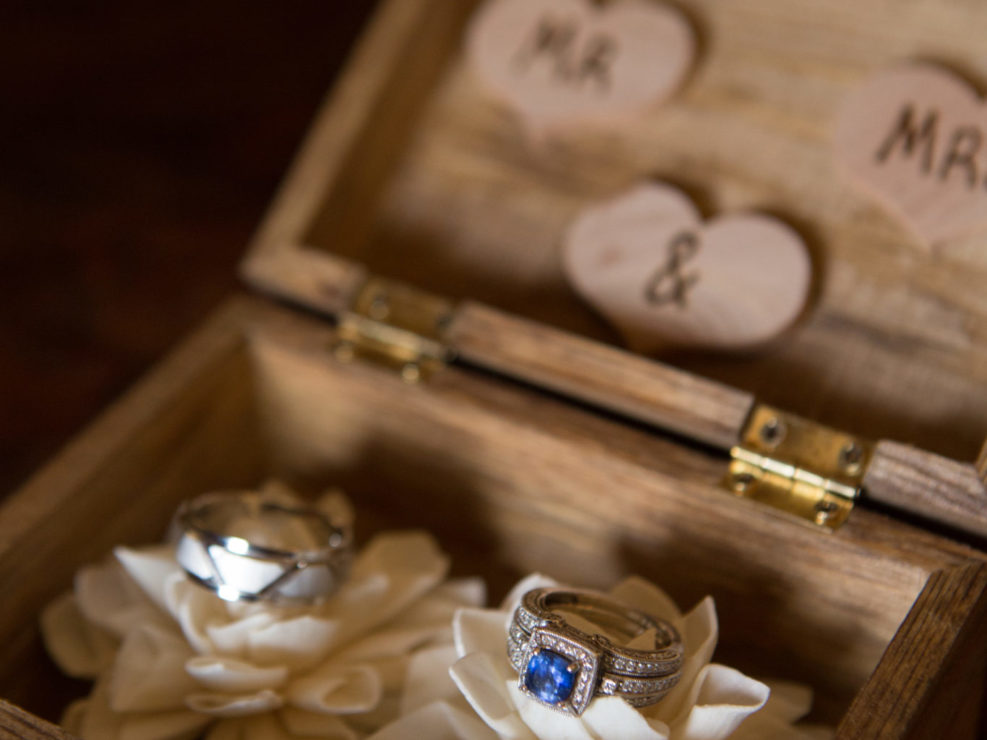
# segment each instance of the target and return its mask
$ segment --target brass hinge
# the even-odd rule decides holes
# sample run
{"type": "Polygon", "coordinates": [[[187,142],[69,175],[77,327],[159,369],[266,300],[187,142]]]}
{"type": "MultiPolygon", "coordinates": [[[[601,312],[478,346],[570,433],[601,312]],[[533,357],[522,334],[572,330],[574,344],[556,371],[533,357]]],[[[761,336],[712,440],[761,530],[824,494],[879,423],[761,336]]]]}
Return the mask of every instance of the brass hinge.
{"type": "Polygon", "coordinates": [[[754,407],[741,436],[740,443],[731,450],[731,462],[725,486],[737,495],[764,503],[830,530],[838,529],[847,519],[860,493],[864,474],[873,450],[873,444],[861,439],[764,405],[754,407]]]}
{"type": "Polygon", "coordinates": [[[395,281],[371,277],[358,290],[349,309],[339,317],[336,341],[332,350],[337,359],[348,362],[357,359],[384,366],[398,372],[405,381],[414,383],[427,378],[452,359],[453,353],[444,340],[445,330],[452,318],[454,306],[451,301],[395,281]]]}

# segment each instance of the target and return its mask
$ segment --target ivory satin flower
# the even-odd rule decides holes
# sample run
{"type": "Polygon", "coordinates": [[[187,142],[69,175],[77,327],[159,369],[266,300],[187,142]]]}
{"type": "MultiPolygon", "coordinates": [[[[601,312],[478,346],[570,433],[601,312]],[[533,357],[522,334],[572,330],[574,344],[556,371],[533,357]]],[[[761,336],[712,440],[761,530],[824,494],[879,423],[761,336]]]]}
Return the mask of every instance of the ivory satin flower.
{"type": "Polygon", "coordinates": [[[323,738],[351,740],[362,737],[397,717],[399,691],[413,652],[451,642],[453,616],[461,607],[477,608],[485,602],[484,585],[477,579],[446,581],[449,562],[430,535],[418,531],[378,534],[356,557],[349,581],[325,603],[309,607],[281,608],[260,604],[228,603],[189,581],[175,560],[173,547],[117,548],[112,561],[80,570],[73,591],[53,603],[42,616],[42,630],[48,650],[66,674],[95,680],[91,696],[70,706],[62,720],[67,729],[86,740],[179,740],[204,736],[210,740],[278,740],[282,738],[323,738]]]}
{"type": "Polygon", "coordinates": [[[683,639],[687,654],[680,682],[660,703],[638,710],[616,697],[595,698],[580,718],[561,714],[525,696],[517,687],[518,676],[508,661],[505,645],[509,621],[522,595],[534,587],[559,585],[550,579],[536,575],[521,580],[498,609],[462,608],[454,618],[454,644],[419,652],[410,662],[400,719],[372,736],[372,740],[397,740],[401,738],[432,738],[444,740],[694,740],[816,740],[832,737],[830,729],[797,727],[792,724],[809,712],[812,694],[808,688],[790,683],[767,684],[753,679],[732,668],[710,662],[717,641],[718,627],[713,600],[708,597],[683,616],[670,598],[655,586],[639,578],[627,578],[609,592],[616,600],[674,623],[683,639]]]}

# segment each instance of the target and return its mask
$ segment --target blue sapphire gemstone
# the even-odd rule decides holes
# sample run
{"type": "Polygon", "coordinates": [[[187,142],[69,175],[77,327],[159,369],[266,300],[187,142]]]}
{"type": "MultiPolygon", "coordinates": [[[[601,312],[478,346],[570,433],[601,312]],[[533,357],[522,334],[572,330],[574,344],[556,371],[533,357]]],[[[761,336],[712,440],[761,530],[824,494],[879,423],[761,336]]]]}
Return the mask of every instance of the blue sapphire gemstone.
{"type": "Polygon", "coordinates": [[[525,673],[524,684],[528,691],[544,703],[555,705],[566,701],[570,696],[574,687],[578,671],[569,669],[572,662],[569,658],[554,652],[543,649],[529,659],[525,673]]]}

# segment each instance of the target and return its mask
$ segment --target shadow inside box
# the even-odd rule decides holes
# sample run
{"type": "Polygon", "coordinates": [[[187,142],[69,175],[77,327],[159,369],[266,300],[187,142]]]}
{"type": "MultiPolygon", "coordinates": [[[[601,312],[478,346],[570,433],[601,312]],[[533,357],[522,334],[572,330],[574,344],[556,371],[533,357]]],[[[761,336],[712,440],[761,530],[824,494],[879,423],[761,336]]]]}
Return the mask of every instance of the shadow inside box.
{"type": "Polygon", "coordinates": [[[24,649],[35,656],[27,665],[21,667],[17,680],[7,683],[0,695],[5,700],[52,723],[59,724],[66,709],[71,703],[88,695],[92,689],[93,683],[89,680],[70,677],[61,671],[44,647],[39,622],[22,631],[20,638],[25,642],[24,649]]]}
{"type": "MultiPolygon", "coordinates": [[[[796,590],[812,587],[793,578],[780,578],[777,569],[770,569],[743,555],[737,545],[717,547],[705,539],[698,554],[696,543],[671,537],[660,542],[644,542],[639,539],[624,539],[620,551],[626,572],[648,578],[665,590],[685,614],[706,597],[711,596],[715,602],[719,637],[711,662],[729,666],[761,681],[783,680],[800,683],[812,689],[813,699],[809,721],[835,725],[846,712],[859,686],[845,680],[835,667],[847,656],[856,664],[856,657],[850,656],[845,625],[829,624],[804,612],[805,606],[797,604],[796,590]]],[[[879,650],[873,657],[874,667],[881,654],[879,650]]]]}
{"type": "MultiPolygon", "coordinates": [[[[339,486],[355,504],[357,541],[361,547],[377,532],[399,529],[425,529],[451,557],[452,576],[482,576],[488,587],[488,603],[495,606],[521,577],[536,570],[577,586],[607,588],[625,575],[640,575],[662,587],[687,611],[708,593],[716,599],[721,635],[715,659],[759,678],[785,678],[813,685],[811,650],[793,651],[772,642],[776,621],[791,618],[790,596],[799,585],[780,581],[777,575],[738,555],[737,543],[711,552],[707,538],[700,549],[696,543],[667,534],[650,541],[603,524],[591,531],[585,519],[558,521],[554,513],[529,500],[536,488],[502,491],[503,481],[485,479],[493,473],[463,463],[483,453],[464,438],[456,459],[439,454],[427,434],[414,443],[404,433],[376,430],[354,449],[338,443],[334,455],[292,460],[290,449],[274,457],[268,473],[313,496],[330,486],[339,486]],[[522,544],[531,533],[544,535],[540,543],[529,547],[522,544]],[[569,549],[576,540],[587,544],[569,549]]],[[[89,683],[66,678],[44,653],[37,627],[24,637],[37,644],[38,662],[30,669],[38,674],[25,684],[34,687],[22,696],[15,690],[7,698],[56,723],[65,705],[89,692],[89,683]]],[[[845,711],[854,689],[813,684],[820,693],[813,716],[833,723],[845,711]]],[[[815,625],[803,637],[828,652],[838,648],[840,635],[815,625]]],[[[793,637],[790,627],[779,630],[789,642],[793,637]]]]}
{"type": "Polygon", "coordinates": [[[285,477],[305,492],[315,492],[330,486],[340,487],[352,502],[356,510],[355,530],[358,547],[362,547],[377,533],[389,530],[425,530],[435,537],[441,549],[451,556],[451,575],[455,577],[482,576],[487,585],[490,603],[496,603],[524,573],[497,554],[503,549],[499,537],[482,496],[478,492],[477,474],[424,444],[416,446],[403,437],[375,434],[352,459],[331,469],[286,472],[285,477]]]}
{"type": "MultiPolygon", "coordinates": [[[[789,680],[808,685],[815,691],[811,720],[835,724],[847,709],[859,685],[839,677],[840,653],[854,649],[845,639],[847,624],[831,624],[805,614],[805,599],[794,598],[798,589],[812,586],[779,578],[778,571],[744,558],[738,542],[715,550],[706,538],[701,545],[665,534],[651,542],[601,524],[598,531],[586,529],[586,521],[560,522],[532,501],[518,502],[515,494],[491,497],[475,471],[435,454],[424,441],[417,446],[402,438],[377,435],[348,463],[338,468],[311,472],[294,482],[313,492],[328,482],[341,485],[356,505],[358,539],[361,544],[381,530],[419,528],[430,531],[452,558],[452,573],[457,576],[481,575],[489,587],[488,603],[494,607],[520,578],[535,570],[575,586],[607,589],[625,576],[640,575],[665,589],[686,612],[708,594],[715,598],[721,634],[714,659],[758,678],[789,680]],[[518,540],[503,528],[515,525],[545,535],[540,547],[520,548],[518,540]],[[590,545],[567,549],[577,539],[590,545]],[[593,568],[594,547],[599,557],[599,568],[593,568]]],[[[874,667],[861,670],[859,656],[850,659],[862,676],[874,667]]],[[[875,666],[880,650],[872,657],[875,666]]]]}

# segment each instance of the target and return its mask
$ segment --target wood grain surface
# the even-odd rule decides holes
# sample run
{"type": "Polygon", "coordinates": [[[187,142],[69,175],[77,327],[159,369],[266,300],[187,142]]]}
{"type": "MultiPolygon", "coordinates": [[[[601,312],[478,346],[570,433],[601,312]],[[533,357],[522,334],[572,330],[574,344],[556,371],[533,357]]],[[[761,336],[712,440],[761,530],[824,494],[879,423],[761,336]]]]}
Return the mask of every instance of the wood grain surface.
{"type": "Polygon", "coordinates": [[[586,123],[632,118],[641,110],[661,103],[678,89],[694,63],[695,39],[687,17],[673,5],[662,3],[595,3],[590,0],[502,0],[486,3],[472,19],[463,39],[471,65],[487,87],[513,107],[530,135],[539,139],[555,129],[570,130],[586,123]]]}
{"type": "MultiPolygon", "coordinates": [[[[825,23],[805,23],[820,7],[805,0],[727,4],[698,0],[685,6],[702,35],[703,60],[690,87],[661,111],[621,134],[554,141],[547,152],[521,145],[511,114],[479,91],[460,59],[461,32],[473,4],[420,0],[391,0],[368,34],[263,227],[245,271],[263,288],[337,313],[367,267],[462,300],[462,347],[542,378],[576,357],[581,363],[555,389],[599,391],[635,412],[676,418],[713,446],[722,446],[746,413],[751,396],[863,435],[901,439],[972,463],[985,438],[987,364],[983,252],[971,243],[945,257],[925,253],[885,215],[848,195],[827,157],[828,115],[863,72],[891,58],[938,50],[972,75],[987,76],[980,50],[987,22],[977,2],[920,0],[894,12],[875,0],[827,11],[825,23]],[[599,385],[598,370],[624,367],[618,350],[566,340],[555,355],[495,335],[498,327],[532,340],[541,331],[506,310],[594,339],[614,338],[563,284],[557,258],[558,235],[581,205],[651,173],[669,177],[689,189],[708,211],[760,207],[796,222],[824,270],[813,311],[790,342],[760,356],[729,360],[694,354],[663,358],[706,379],[655,370],[635,361],[599,385]],[[709,394],[705,407],[682,400],[709,394]]],[[[247,484],[273,472],[310,487],[341,481],[357,500],[363,535],[384,527],[426,527],[436,532],[462,571],[487,575],[496,597],[520,574],[535,569],[588,585],[603,585],[630,571],[658,578],[684,606],[711,592],[721,612],[720,659],[756,673],[808,681],[817,689],[816,718],[843,722],[842,737],[973,736],[972,721],[958,732],[942,731],[953,715],[965,721],[978,680],[953,688],[943,677],[983,675],[983,656],[967,639],[982,629],[982,555],[865,509],[832,536],[800,525],[722,491],[723,457],[490,374],[452,366],[418,387],[364,364],[339,364],[328,352],[335,335],[327,324],[252,298],[233,302],[0,509],[0,694],[54,718],[66,693],[53,667],[43,659],[35,622],[38,609],[68,585],[75,568],[118,545],[157,538],[178,500],[214,486],[247,484]]]]}
{"type": "Polygon", "coordinates": [[[987,136],[987,107],[975,88],[948,67],[915,61],[879,70],[853,92],[841,106],[833,152],[861,188],[899,217],[928,246],[948,253],[953,243],[966,237],[987,238],[987,150],[982,146],[987,136]]]}
{"type": "Polygon", "coordinates": [[[5,740],[73,740],[74,737],[57,726],[46,722],[0,699],[0,739],[5,740]]]}
{"type": "Polygon", "coordinates": [[[953,461],[901,443],[882,441],[877,444],[863,481],[867,498],[881,502],[899,511],[922,517],[928,521],[946,525],[956,531],[973,534],[982,540],[987,536],[987,485],[974,464],[953,461]]]}
{"type": "Polygon", "coordinates": [[[754,209],[776,214],[796,227],[812,251],[818,275],[809,312],[791,335],[768,350],[740,358],[691,352],[663,353],[661,360],[754,394],[764,402],[866,437],[892,439],[972,463],[987,436],[987,254],[979,241],[953,243],[948,253],[930,253],[898,220],[853,188],[832,155],[832,131],[841,101],[874,70],[909,57],[939,57],[975,82],[987,80],[981,41],[987,33],[987,11],[982,4],[963,0],[921,0],[893,10],[879,0],[865,0],[834,11],[810,0],[731,3],[697,0],[683,5],[700,35],[700,62],[682,92],[645,116],[614,129],[560,136],[536,146],[526,140],[511,110],[485,92],[462,57],[462,31],[475,4],[408,0],[387,4],[316,128],[255,249],[323,251],[453,298],[475,300],[595,339],[618,344],[615,336],[566,285],[559,256],[561,234],[585,205],[618,192],[642,178],[657,176],[684,187],[707,214],[754,209]]]}
{"type": "Polygon", "coordinates": [[[473,302],[466,302],[459,307],[447,332],[447,338],[460,357],[469,362],[571,397],[578,398],[624,415],[632,420],[674,430],[693,439],[725,450],[734,445],[751,409],[753,398],[750,394],[688,373],[659,367],[632,353],[591,341],[473,302]]]}
{"type": "Polygon", "coordinates": [[[152,373],[144,377],[131,393],[118,400],[0,507],[0,586],[8,595],[0,615],[0,632],[6,636],[0,654],[0,696],[56,722],[66,703],[86,687],[62,677],[41,646],[37,616],[43,607],[68,586],[80,566],[106,556],[117,543],[135,545],[160,540],[177,505],[176,492],[191,486],[203,490],[251,485],[262,473],[263,457],[256,427],[250,424],[251,379],[243,354],[242,320],[245,307],[239,304],[219,311],[152,373]],[[117,461],[107,469],[106,460],[117,461]]]}
{"type": "Polygon", "coordinates": [[[719,488],[725,465],[720,456],[593,413],[515,383],[457,368],[442,370],[427,383],[411,387],[391,371],[333,359],[331,327],[258,299],[234,300],[0,509],[0,588],[8,596],[0,616],[0,694],[31,710],[56,718],[66,690],[54,667],[43,657],[35,619],[40,608],[69,584],[76,568],[107,553],[113,545],[152,541],[161,535],[178,500],[210,488],[248,485],[272,473],[314,492],[329,482],[342,484],[357,503],[360,540],[381,528],[428,528],[452,554],[457,573],[479,573],[487,578],[495,601],[519,575],[536,569],[585,586],[603,586],[630,572],[657,579],[685,607],[709,593],[716,598],[721,628],[718,659],[758,675],[807,681],[817,690],[815,718],[833,722],[844,716],[858,692],[867,688],[877,667],[904,654],[914,670],[897,683],[901,706],[921,707],[892,722],[894,707],[867,701],[857,712],[885,717],[895,728],[910,729],[935,703],[934,676],[948,675],[959,650],[948,647],[949,636],[912,640],[900,625],[948,623],[954,632],[974,627],[980,598],[951,575],[979,567],[980,555],[963,547],[871,512],[860,511],[836,535],[822,532],[741,500],[719,488]],[[937,573],[947,574],[945,592],[918,598],[937,573]]]}
{"type": "Polygon", "coordinates": [[[786,332],[804,312],[813,281],[811,258],[799,234],[777,218],[761,213],[718,214],[705,221],[688,195],[668,183],[650,182],[637,185],[609,200],[592,204],[579,214],[564,235],[561,259],[570,285],[617,330],[630,350],[647,356],[674,347],[745,354],[786,339],[786,332]]]}
{"type": "Polygon", "coordinates": [[[774,0],[740,6],[690,4],[697,27],[731,29],[708,37],[699,71],[682,94],[634,125],[531,145],[505,108],[485,94],[461,56],[461,35],[470,7],[413,0],[384,4],[312,131],[251,250],[244,274],[263,289],[331,314],[345,308],[366,268],[465,302],[450,339],[467,359],[621,414],[726,448],[739,424],[730,409],[710,427],[708,414],[723,396],[705,389],[730,389],[743,406],[752,397],[863,437],[888,440],[872,475],[872,500],[983,536],[987,533],[982,512],[987,489],[972,483],[973,461],[987,438],[987,305],[983,301],[987,262],[979,245],[953,245],[948,254],[924,250],[889,215],[852,196],[831,152],[831,126],[840,102],[870,71],[907,50],[940,44],[972,59],[987,15],[982,7],[954,0],[941,14],[926,0],[893,17],[893,34],[878,34],[879,2],[865,2],[820,24],[810,22],[819,6],[793,9],[774,0]],[[807,311],[789,334],[759,353],[727,359],[712,353],[663,353],[652,365],[601,347],[583,368],[569,350],[590,346],[565,337],[559,329],[609,344],[615,338],[566,285],[560,255],[562,236],[583,207],[650,174],[682,184],[705,209],[752,208],[778,214],[798,229],[813,253],[816,281],[807,311]],[[922,454],[895,464],[895,455],[915,446],[955,461],[922,454]],[[680,369],[695,374],[697,382],[683,384],[680,369]],[[738,98],[734,87],[742,82],[751,92],[738,98]]]}
{"type": "MultiPolygon", "coordinates": [[[[955,736],[957,713],[966,710],[965,704],[971,700],[970,688],[982,692],[984,641],[979,633],[987,608],[987,569],[981,564],[933,573],[899,633],[900,641],[890,647],[874,675],[874,679],[856,698],[849,714],[840,725],[837,738],[866,738],[876,740],[905,737],[915,740],[935,740],[955,736]],[[922,651],[927,649],[948,656],[947,669],[929,673],[922,651]]],[[[968,725],[966,730],[977,732],[976,727],[968,725]]]]}

